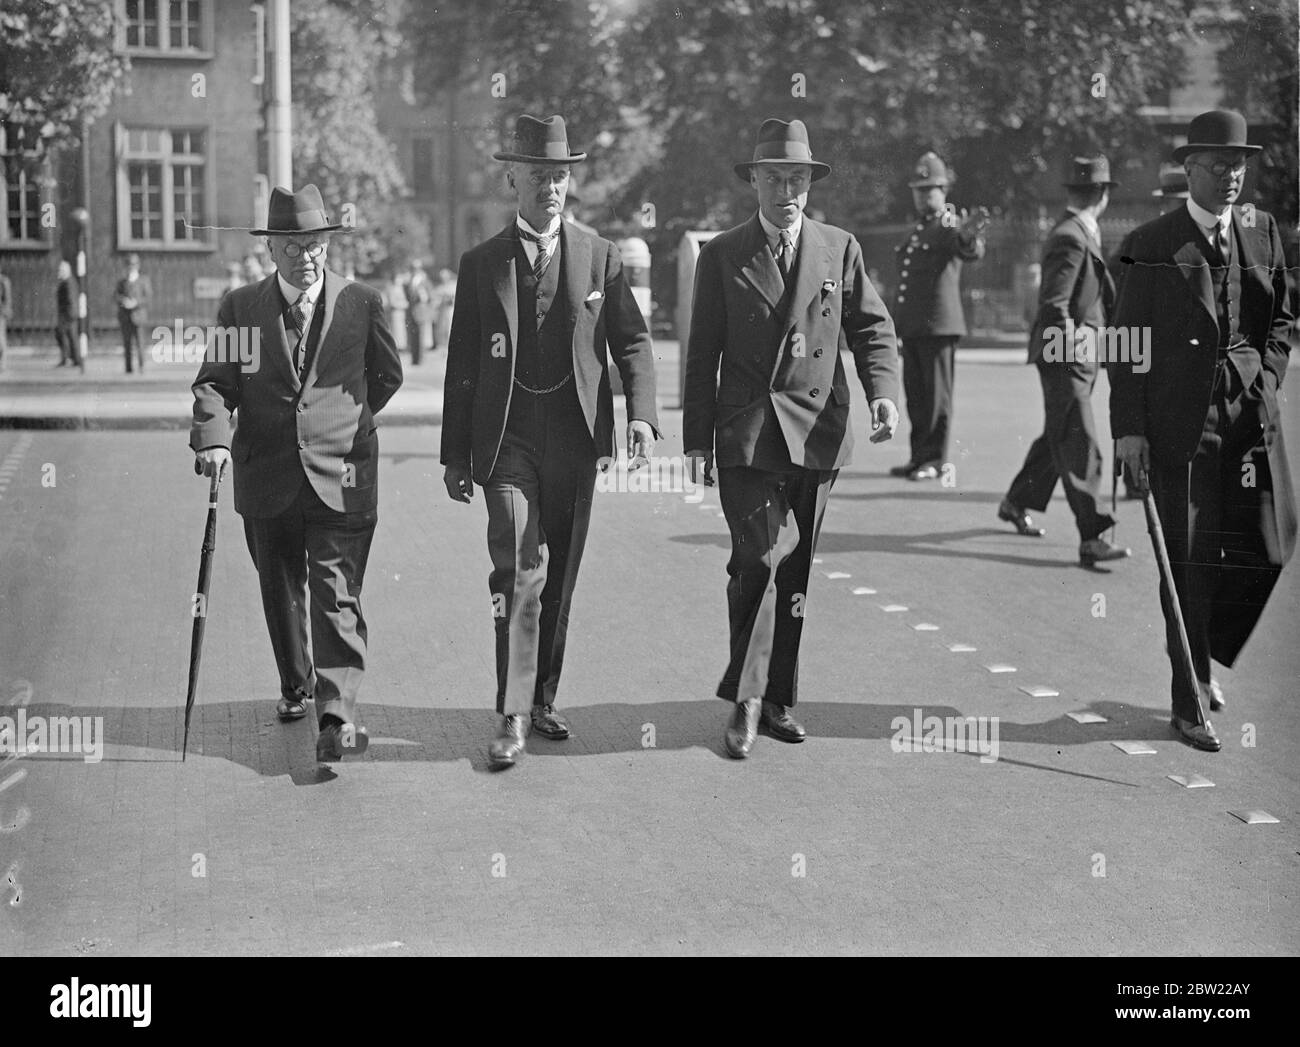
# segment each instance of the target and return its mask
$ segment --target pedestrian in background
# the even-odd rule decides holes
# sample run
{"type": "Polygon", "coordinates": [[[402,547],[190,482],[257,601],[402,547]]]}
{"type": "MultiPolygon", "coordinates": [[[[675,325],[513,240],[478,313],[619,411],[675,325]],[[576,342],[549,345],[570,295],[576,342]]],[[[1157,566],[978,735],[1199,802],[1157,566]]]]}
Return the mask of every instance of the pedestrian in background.
{"type": "Polygon", "coordinates": [[[78,291],[73,277],[71,264],[65,260],[60,260],[57,270],[55,338],[61,355],[57,367],[76,365],[84,369],[84,361],[80,360],[78,333],[76,329],[78,291]]]}
{"type": "Polygon", "coordinates": [[[435,298],[436,312],[433,331],[433,350],[445,349],[448,345],[456,291],[456,274],[452,269],[444,268],[439,271],[439,279],[435,289],[435,298]]]}
{"type": "Polygon", "coordinates": [[[406,319],[407,329],[407,339],[413,365],[419,365],[424,352],[431,344],[433,319],[436,310],[432,285],[421,260],[414,260],[411,264],[411,271],[405,288],[407,307],[406,319]]]}
{"type": "Polygon", "coordinates": [[[908,238],[894,249],[898,259],[899,279],[891,312],[900,342],[905,399],[910,426],[910,456],[908,462],[890,469],[890,474],[914,481],[936,479],[946,461],[953,409],[955,347],[967,331],[960,296],[960,279],[963,263],[981,260],[986,248],[983,235],[990,218],[984,208],[961,218],[947,206],[947,194],[953,175],[938,154],[927,152],[917,161],[914,180],[909,182],[917,218],[908,238]]]}
{"type": "Polygon", "coordinates": [[[7,345],[7,325],[13,314],[12,283],[7,275],[0,271],[0,370],[4,370],[7,345]]]}
{"type": "Polygon", "coordinates": [[[125,258],[122,278],[117,281],[115,292],[119,324],[122,336],[125,357],[126,373],[133,373],[136,366],[143,374],[144,364],[140,329],[145,322],[147,311],[152,295],[152,290],[149,278],[140,274],[140,259],[138,254],[132,253],[125,258]]]}

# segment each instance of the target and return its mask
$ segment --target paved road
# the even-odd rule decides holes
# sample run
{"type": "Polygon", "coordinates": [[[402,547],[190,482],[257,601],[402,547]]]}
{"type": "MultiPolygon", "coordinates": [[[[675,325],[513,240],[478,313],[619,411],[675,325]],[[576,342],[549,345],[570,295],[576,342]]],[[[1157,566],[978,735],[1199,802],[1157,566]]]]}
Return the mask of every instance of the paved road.
{"type": "MultiPolygon", "coordinates": [[[[202,686],[188,762],[180,763],[180,717],[204,495],[181,432],[0,432],[0,700],[28,701],[27,714],[103,716],[108,739],[101,762],[31,754],[0,769],[0,869],[21,886],[21,903],[0,905],[0,952],[29,954],[650,952],[657,953],[1271,954],[1300,952],[1300,715],[1296,700],[1300,583],[1289,569],[1238,669],[1221,673],[1231,705],[1215,719],[1226,746],[1218,755],[1197,753],[1170,737],[1153,562],[1137,502],[1120,505],[1120,535],[1136,556],[1106,573],[1077,568],[1070,515],[1060,494],[1044,517],[1046,539],[1021,539],[994,518],[997,501],[1042,422],[1035,378],[1026,367],[964,361],[959,364],[955,487],[911,485],[885,476],[906,446],[860,447],[833,493],[808,610],[801,713],[812,737],[800,747],[761,737],[750,760],[737,764],[721,754],[724,704],[710,697],[724,663],[726,534],[713,491],[698,505],[679,493],[601,494],[576,599],[562,701],[576,732],[569,743],[534,742],[521,765],[500,775],[486,771],[493,673],[484,507],[452,505],[442,493],[435,426],[391,427],[382,432],[381,518],[364,595],[372,640],[362,716],[376,742],[362,761],[317,769],[311,725],[275,723],[276,678],[238,517],[223,503],[202,686]],[[895,716],[998,716],[1001,759],[988,763],[969,753],[893,752],[895,716]],[[1226,812],[1260,808],[1282,822],[1247,826],[1226,812]],[[1167,774],[1207,774],[1215,788],[1181,789],[1167,774]],[[1148,740],[1155,755],[1125,756],[1111,741],[1148,740]],[[1065,716],[1090,710],[1108,721],[1084,727],[1065,716]],[[1059,697],[1028,697],[1019,686],[1057,688],[1059,697]]],[[[667,414],[668,452],[680,451],[678,414],[667,414]]],[[[1287,438],[1300,449],[1300,410],[1289,408],[1287,438]]]]}

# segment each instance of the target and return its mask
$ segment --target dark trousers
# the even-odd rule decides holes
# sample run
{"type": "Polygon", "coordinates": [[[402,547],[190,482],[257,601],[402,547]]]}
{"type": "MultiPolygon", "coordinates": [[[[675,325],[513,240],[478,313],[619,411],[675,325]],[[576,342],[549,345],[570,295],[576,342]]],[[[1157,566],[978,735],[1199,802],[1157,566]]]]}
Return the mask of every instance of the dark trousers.
{"type": "Polygon", "coordinates": [[[1096,538],[1113,525],[1114,519],[1098,510],[1103,469],[1102,456],[1096,434],[1091,399],[1098,372],[1096,362],[1040,362],[1036,364],[1044,397],[1045,419],[1044,431],[1032,444],[1022,467],[1007,493],[1007,500],[1022,509],[1045,511],[1059,477],[1063,485],[1067,501],[1074,515],[1081,542],[1096,538]]]}
{"type": "Polygon", "coordinates": [[[903,360],[903,382],[910,428],[911,464],[941,466],[947,461],[947,449],[951,425],[954,378],[954,359],[958,336],[919,336],[902,338],[900,347],[903,360]]]}
{"type": "Polygon", "coordinates": [[[56,323],[55,332],[56,341],[60,351],[60,364],[79,364],[79,344],[75,321],[69,320],[61,320],[56,323]]]}
{"type": "Polygon", "coordinates": [[[1151,481],[1198,681],[1187,681],[1178,651],[1180,642],[1169,609],[1169,595],[1162,582],[1160,591],[1172,671],[1171,692],[1174,714],[1195,723],[1199,718],[1190,695],[1191,686],[1211,680],[1211,659],[1231,667],[1257,622],[1282,568],[1270,560],[1263,535],[1273,516],[1273,483],[1262,433],[1250,413],[1243,415],[1240,402],[1240,383],[1230,365],[1220,363],[1210,406],[1196,450],[1188,463],[1152,462],[1151,481]]]}
{"type": "Polygon", "coordinates": [[[305,699],[315,697],[318,717],[331,714],[346,722],[355,722],[357,694],[364,674],[367,632],[360,601],[363,579],[377,519],[377,509],[343,514],[325,505],[304,477],[297,497],[286,512],[271,518],[243,518],[247,543],[259,576],[264,613],[279,671],[282,697],[305,699]],[[311,646],[308,650],[308,622],[310,621],[311,646]]]}
{"type": "Polygon", "coordinates": [[[572,598],[588,531],[597,468],[594,444],[571,384],[547,396],[533,396],[516,388],[510,418],[492,474],[483,489],[488,513],[488,545],[493,567],[489,577],[496,631],[497,712],[508,715],[527,714],[533,705],[554,705],[561,675],[572,598]]]}
{"type": "Polygon", "coordinates": [[[797,701],[798,659],[811,565],[828,497],[839,471],[795,468],[780,473],[746,467],[725,467],[718,470],[720,501],[731,533],[732,551],[727,567],[729,578],[727,590],[730,631],[730,661],[716,692],[718,697],[731,701],[759,698],[784,706],[793,706],[797,701]]]}
{"type": "Polygon", "coordinates": [[[133,362],[143,372],[144,364],[139,325],[127,314],[119,313],[119,324],[122,336],[125,357],[126,373],[132,373],[134,369],[133,362]]]}

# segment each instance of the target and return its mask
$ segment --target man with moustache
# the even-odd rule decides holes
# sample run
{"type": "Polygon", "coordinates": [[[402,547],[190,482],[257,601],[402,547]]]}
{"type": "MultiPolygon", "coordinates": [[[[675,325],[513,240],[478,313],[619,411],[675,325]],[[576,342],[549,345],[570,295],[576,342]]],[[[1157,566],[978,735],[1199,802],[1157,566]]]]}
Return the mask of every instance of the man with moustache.
{"type": "Polygon", "coordinates": [[[838,346],[844,337],[869,401],[875,442],[891,439],[897,425],[898,357],[893,323],[866,273],[859,245],[851,233],[806,217],[809,186],[830,173],[830,166],[813,159],[803,121],[767,120],[760,127],[752,160],[733,168],[755,191],[759,210],[752,218],[705,243],[699,258],[692,307],[685,381],[683,440],[692,463],[702,463],[707,478],[716,453],[721,504],[731,533],[728,590],[731,658],[715,693],[735,706],[723,735],[727,753],[738,760],[749,756],[760,723],[783,742],[802,742],[807,732],[790,712],[797,699],[798,657],[811,564],[830,489],[851,451],[850,392],[838,346]]]}
{"type": "Polygon", "coordinates": [[[910,456],[907,463],[891,468],[889,474],[915,481],[935,479],[946,462],[952,412],[955,348],[966,329],[960,297],[960,279],[963,263],[978,261],[985,253],[984,231],[989,223],[988,212],[981,207],[972,215],[959,218],[947,205],[947,191],[952,177],[940,156],[928,151],[917,161],[914,180],[909,182],[918,219],[905,242],[897,246],[899,281],[891,314],[900,340],[907,411],[910,424],[910,456]]]}
{"type": "Polygon", "coordinates": [[[1248,144],[1246,119],[1236,112],[1214,109],[1191,120],[1186,143],[1173,151],[1174,159],[1185,166],[1189,193],[1186,204],[1132,231],[1119,249],[1126,270],[1115,324],[1152,331],[1149,371],[1118,364],[1112,374],[1111,422],[1125,466],[1150,483],[1167,544],[1176,595],[1160,588],[1172,674],[1172,728],[1195,748],[1217,752],[1221,740],[1192,697],[1196,687],[1214,712],[1224,707],[1224,695],[1212,676],[1211,661],[1232,666],[1256,624],[1281,571],[1293,552],[1297,527],[1289,467],[1283,441],[1278,392],[1286,372],[1293,319],[1288,305],[1282,242],[1274,217],[1251,206],[1233,207],[1241,192],[1249,158],[1262,147],[1248,144]],[[1178,599],[1197,680],[1186,680],[1170,601],[1178,599]]]}
{"type": "Polygon", "coordinates": [[[571,166],[587,156],[569,149],[565,122],[559,114],[543,120],[524,114],[517,119],[512,148],[493,155],[508,164],[506,177],[517,202],[517,214],[507,227],[463,256],[458,272],[446,370],[441,455],[448,494],[455,501],[470,503],[476,482],[483,487],[488,516],[489,582],[496,628],[497,712],[502,719],[487,752],[493,768],[511,767],[523,753],[529,728],[550,740],[567,739],[570,727],[555,709],[575,583],[586,540],[599,458],[614,455],[614,420],[608,361],[618,368],[626,395],[628,455],[634,468],[650,457],[658,436],[652,344],[614,245],[562,219],[571,166]]]}
{"type": "Polygon", "coordinates": [[[364,752],[369,742],[365,729],[356,725],[357,694],[364,674],[368,632],[359,599],[377,517],[378,442],[375,417],[401,385],[403,374],[379,292],[326,268],[330,234],[344,227],[329,222],[318,187],[310,184],[295,192],[277,186],[270,197],[267,228],[251,231],[265,238],[278,271],[259,282],[229,291],[218,309],[218,327],[244,338],[261,335],[251,363],[220,359],[213,343],[193,385],[195,401],[190,443],[204,476],[216,475],[233,461],[235,509],[243,516],[247,544],[258,572],[263,608],[280,677],[279,719],[290,722],[306,716],[306,701],[314,697],[319,724],[316,758],[324,763],[364,752]],[[231,415],[238,411],[238,426],[231,437],[231,415]]]}

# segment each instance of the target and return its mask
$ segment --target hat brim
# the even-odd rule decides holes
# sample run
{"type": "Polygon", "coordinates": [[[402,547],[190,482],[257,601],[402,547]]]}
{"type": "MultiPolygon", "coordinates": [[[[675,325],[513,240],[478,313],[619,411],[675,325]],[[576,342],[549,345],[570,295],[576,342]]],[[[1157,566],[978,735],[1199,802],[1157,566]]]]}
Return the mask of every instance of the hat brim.
{"type": "Polygon", "coordinates": [[[812,181],[818,181],[831,173],[831,167],[827,164],[817,161],[780,158],[746,162],[734,165],[733,170],[742,181],[748,183],[751,168],[759,164],[803,165],[812,167],[812,181]]]}
{"type": "Polygon", "coordinates": [[[499,161],[515,162],[542,165],[570,164],[582,162],[588,155],[584,152],[576,153],[566,157],[544,157],[506,151],[494,153],[493,158],[499,161]]]}
{"type": "Polygon", "coordinates": [[[1214,151],[1221,151],[1230,152],[1243,151],[1249,153],[1256,153],[1262,151],[1263,147],[1259,145],[1231,145],[1219,143],[1212,144],[1202,143],[1189,143],[1175,149],[1172,154],[1175,161],[1182,162],[1187,156],[1197,152],[1214,151]]]}
{"type": "Polygon", "coordinates": [[[351,231],[351,227],[346,227],[340,224],[334,224],[308,229],[298,230],[252,229],[248,231],[250,235],[259,236],[291,236],[308,235],[316,233],[342,231],[351,231]]]}

